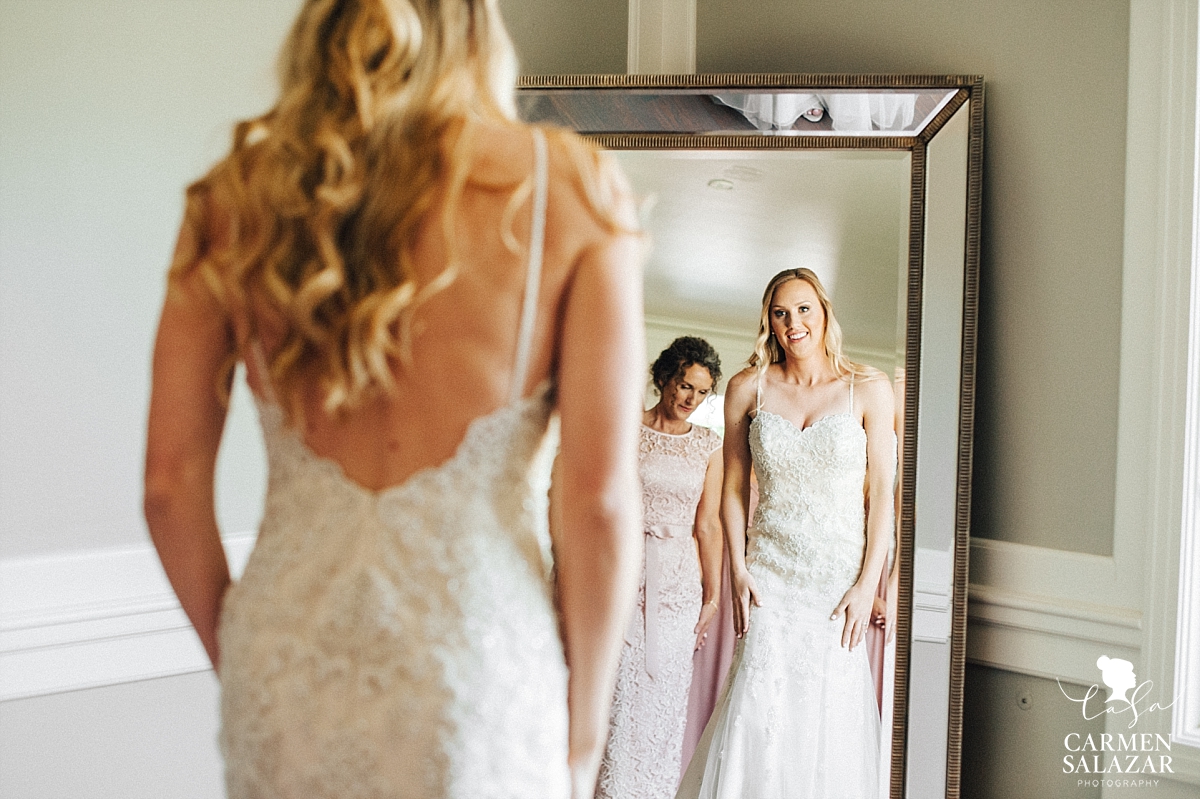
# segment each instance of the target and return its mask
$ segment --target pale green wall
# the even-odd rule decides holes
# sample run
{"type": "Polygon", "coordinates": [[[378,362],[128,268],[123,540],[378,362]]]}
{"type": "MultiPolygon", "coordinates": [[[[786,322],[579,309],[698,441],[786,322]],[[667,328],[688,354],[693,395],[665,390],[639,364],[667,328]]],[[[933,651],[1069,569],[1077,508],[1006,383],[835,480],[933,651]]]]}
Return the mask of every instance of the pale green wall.
{"type": "MultiPolygon", "coordinates": [[[[233,122],[268,109],[276,90],[272,64],[300,0],[0,0],[0,365],[0,558],[112,546],[141,546],[147,541],[140,500],[151,346],[186,187],[228,149],[233,122]]],[[[264,481],[261,437],[246,393],[240,388],[222,448],[217,496],[224,532],[252,532],[259,518],[264,481]]]]}
{"type": "Polygon", "coordinates": [[[985,170],[973,535],[1013,542],[1097,554],[1111,554],[1115,473],[1129,8],[1128,0],[908,0],[902,3],[873,0],[698,0],[698,71],[982,73],[986,80],[985,170]]]}
{"type": "MultiPolygon", "coordinates": [[[[1073,799],[1100,799],[1100,787],[1078,786],[1078,777],[1063,774],[1064,742],[1068,734],[1093,735],[1097,741],[1105,729],[1103,715],[1089,722],[1083,719],[1079,706],[1066,699],[1055,680],[1041,679],[968,664],[966,671],[964,718],[966,743],[962,754],[963,798],[968,799],[1022,799],[1026,797],[1069,797],[1073,799]]],[[[1070,696],[1083,696],[1086,688],[1064,683],[1070,696]]],[[[1158,794],[1150,792],[1147,796],[1157,798],[1158,794]]]]}
{"type": "Polygon", "coordinates": [[[591,0],[572,2],[557,0],[500,0],[500,6],[511,35],[518,43],[522,74],[621,73],[626,70],[627,0],[591,0]]]}
{"type": "Polygon", "coordinates": [[[9,799],[216,799],[224,796],[223,768],[217,745],[219,687],[212,671],[137,682],[0,703],[0,795],[9,799]]]}

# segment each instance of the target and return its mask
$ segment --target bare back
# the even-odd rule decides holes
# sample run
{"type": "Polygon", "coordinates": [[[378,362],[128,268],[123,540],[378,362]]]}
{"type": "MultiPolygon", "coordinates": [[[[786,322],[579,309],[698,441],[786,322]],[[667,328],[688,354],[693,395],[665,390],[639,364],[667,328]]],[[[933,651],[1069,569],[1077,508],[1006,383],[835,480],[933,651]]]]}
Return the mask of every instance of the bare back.
{"type": "MultiPolygon", "coordinates": [[[[559,148],[550,147],[544,237],[529,342],[528,363],[520,390],[513,387],[524,293],[533,255],[531,244],[535,219],[535,190],[526,191],[514,214],[510,207],[515,191],[534,182],[535,148],[530,129],[519,126],[493,126],[477,132],[471,171],[453,220],[459,268],[455,281],[423,302],[413,316],[411,365],[394,364],[395,390],[391,396],[373,398],[340,418],[324,413],[316,385],[309,388],[302,439],[317,454],[337,462],[350,480],[374,491],[401,483],[417,471],[441,464],[453,455],[471,422],[504,406],[514,394],[525,396],[555,374],[566,289],[577,263],[589,248],[602,247],[611,236],[587,206],[559,148]],[[520,246],[515,252],[502,235],[506,225],[520,246]]],[[[434,212],[423,224],[413,250],[419,283],[424,285],[436,278],[447,264],[443,214],[434,212]]],[[[280,337],[264,320],[257,320],[268,353],[280,337]]],[[[252,365],[251,386],[263,397],[263,382],[252,365]]],[[[252,354],[243,352],[247,364],[254,364],[252,354]]],[[[245,320],[235,320],[235,326],[245,330],[245,320]]]]}
{"type": "MultiPolygon", "coordinates": [[[[343,478],[374,492],[394,486],[412,487],[416,472],[451,461],[471,424],[552,379],[561,446],[557,478],[559,534],[553,543],[559,608],[530,613],[524,604],[509,605],[506,612],[520,619],[557,619],[569,668],[570,744],[578,787],[594,782],[626,617],[637,582],[641,529],[636,436],[642,413],[644,351],[639,238],[604,222],[585,187],[588,167],[574,165],[582,145],[550,133],[545,244],[524,386],[512,387],[533,214],[531,198],[523,193],[511,224],[518,247],[506,248],[502,232],[510,197],[533,172],[533,137],[526,126],[479,126],[472,169],[453,222],[459,267],[457,280],[422,304],[414,314],[411,365],[394,368],[396,391],[337,418],[324,414],[318,386],[310,385],[304,398],[305,424],[294,436],[277,436],[283,410],[268,404],[262,417],[286,463],[307,463],[312,452],[341,468],[343,478]]],[[[217,633],[230,580],[217,522],[213,484],[227,408],[214,388],[234,355],[247,363],[251,388],[263,400],[271,396],[253,351],[277,348],[286,329],[267,313],[237,312],[217,302],[198,264],[224,246],[220,209],[208,202],[184,220],[155,341],[146,449],[145,504],[147,523],[168,577],[212,661],[233,684],[232,664],[252,662],[242,647],[225,663],[217,633]]],[[[498,490],[526,519],[512,531],[545,529],[542,477],[498,474],[494,469],[478,471],[439,506],[451,516],[498,490]]],[[[342,512],[325,513],[330,533],[304,539],[335,556],[296,563],[319,584],[364,552],[337,537],[357,526],[342,512]]],[[[487,587],[520,573],[537,578],[525,584],[542,597],[544,573],[495,556],[459,584],[483,591],[480,609],[504,606],[487,587]]],[[[413,253],[419,280],[430,281],[444,270],[442,220],[434,213],[419,231],[413,253]]],[[[307,480],[273,481],[272,525],[323,495],[307,480]]],[[[399,489],[377,504],[335,479],[331,492],[354,506],[353,518],[378,531],[376,505],[393,506],[393,499],[428,495],[399,489]]],[[[510,417],[541,424],[511,423],[508,431],[533,430],[546,440],[546,402],[524,404],[510,417]]],[[[470,532],[477,543],[530,542],[529,535],[490,535],[471,513],[448,526],[470,532]]],[[[635,215],[619,175],[610,175],[617,223],[635,229],[635,215]]],[[[268,580],[264,592],[240,601],[241,608],[292,608],[268,580]]],[[[221,629],[251,647],[265,641],[258,626],[221,623],[221,629]],[[254,633],[238,639],[235,628],[254,633]]],[[[399,578],[394,587],[449,584],[418,563],[413,567],[424,582],[399,578]]],[[[498,461],[519,468],[534,461],[496,450],[498,461]]],[[[409,543],[428,541],[435,550],[443,537],[416,529],[409,543]]],[[[532,565],[539,547],[521,546],[519,561],[532,565]]],[[[314,464],[302,472],[315,478],[330,471],[314,464]]],[[[517,662],[529,646],[493,662],[517,662]]],[[[289,536],[259,537],[258,553],[266,541],[288,542],[289,536]]],[[[494,640],[530,641],[505,633],[494,640]]],[[[259,563],[283,562],[264,553],[259,563]]]]}

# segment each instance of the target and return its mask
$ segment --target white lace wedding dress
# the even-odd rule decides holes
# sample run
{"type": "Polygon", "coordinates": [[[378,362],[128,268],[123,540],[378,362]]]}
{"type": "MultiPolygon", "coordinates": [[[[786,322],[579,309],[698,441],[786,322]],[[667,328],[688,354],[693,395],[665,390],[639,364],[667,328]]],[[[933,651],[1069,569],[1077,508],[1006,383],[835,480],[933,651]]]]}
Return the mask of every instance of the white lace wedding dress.
{"type": "Polygon", "coordinates": [[[597,799],[671,799],[678,785],[692,671],[695,628],[702,601],[701,574],[692,530],[710,456],[721,444],[720,434],[694,424],[688,434],[672,435],[642,426],[639,437],[639,474],[642,484],[646,555],[638,602],[620,659],[608,739],[596,793],[597,799]]]}
{"type": "Polygon", "coordinates": [[[747,566],[756,583],[763,607],[752,607],[747,635],[739,641],[726,685],[681,784],[678,799],[873,799],[878,796],[879,716],[865,645],[849,650],[840,646],[845,619],[830,620],[831,613],[859,575],[865,548],[864,484],[866,473],[866,434],[853,412],[853,388],[851,384],[847,412],[824,417],[804,430],[762,406],[761,385],[757,410],[750,427],[749,441],[761,497],[748,533],[747,566]]]}
{"type": "MultiPolygon", "coordinates": [[[[268,496],[259,538],[243,576],[226,597],[220,625],[223,749],[228,795],[234,799],[398,798],[543,799],[568,796],[566,671],[548,580],[547,490],[556,434],[548,385],[472,422],[457,452],[442,465],[420,471],[400,485],[374,493],[349,480],[336,463],[311,453],[270,396],[258,404],[269,460],[268,496]]],[[[538,289],[546,190],[546,144],[538,134],[533,234],[513,385],[523,386],[538,289]]]]}

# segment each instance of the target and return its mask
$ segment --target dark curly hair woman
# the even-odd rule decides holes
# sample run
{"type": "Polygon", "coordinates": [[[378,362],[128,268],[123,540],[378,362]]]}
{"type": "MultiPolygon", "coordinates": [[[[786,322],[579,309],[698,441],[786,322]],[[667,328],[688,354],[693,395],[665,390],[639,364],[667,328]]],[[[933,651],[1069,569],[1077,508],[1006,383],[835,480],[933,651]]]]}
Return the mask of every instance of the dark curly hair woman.
{"type": "Polygon", "coordinates": [[[639,445],[639,471],[642,483],[646,556],[638,607],[628,631],[621,656],[607,747],[601,767],[597,798],[654,799],[674,797],[679,779],[694,651],[702,645],[719,607],[723,542],[718,510],[722,471],[720,434],[689,422],[689,417],[714,390],[721,375],[719,355],[706,340],[690,336],[677,338],[653,363],[650,374],[661,399],[644,413],[639,445]]]}

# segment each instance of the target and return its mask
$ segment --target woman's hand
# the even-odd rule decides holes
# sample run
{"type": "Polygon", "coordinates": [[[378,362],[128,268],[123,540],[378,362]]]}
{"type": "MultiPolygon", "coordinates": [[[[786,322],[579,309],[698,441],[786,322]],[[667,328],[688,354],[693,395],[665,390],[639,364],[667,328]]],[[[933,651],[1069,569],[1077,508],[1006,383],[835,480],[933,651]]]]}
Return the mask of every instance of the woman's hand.
{"type": "Polygon", "coordinates": [[[873,600],[873,606],[871,616],[871,623],[885,632],[885,642],[889,643],[893,640],[895,633],[897,610],[896,594],[892,591],[885,599],[876,595],[873,600]]]}
{"type": "Polygon", "coordinates": [[[899,569],[894,567],[886,588],[886,634],[885,643],[891,643],[895,635],[898,612],[898,577],[899,569]]]}
{"type": "Polygon", "coordinates": [[[862,642],[871,619],[874,605],[874,592],[869,588],[857,583],[847,591],[832,614],[831,619],[836,619],[845,614],[845,624],[840,645],[852,649],[862,642]]]}
{"type": "Polygon", "coordinates": [[[598,747],[594,747],[594,751],[585,757],[579,757],[572,755],[568,760],[568,764],[571,794],[571,799],[594,799],[597,783],[600,764],[603,752],[603,742],[598,747]]]}
{"type": "Polygon", "coordinates": [[[733,598],[734,628],[738,638],[743,638],[748,631],[751,602],[758,607],[762,606],[754,580],[746,568],[739,570],[732,575],[731,585],[733,598]]]}
{"type": "Polygon", "coordinates": [[[876,627],[883,629],[887,628],[887,603],[885,599],[877,595],[873,599],[871,614],[871,624],[876,627]]]}
{"type": "Polygon", "coordinates": [[[697,635],[694,647],[694,651],[698,651],[704,644],[708,633],[708,629],[717,614],[719,600],[714,599],[704,603],[701,608],[697,625],[695,626],[694,631],[697,635]]]}

